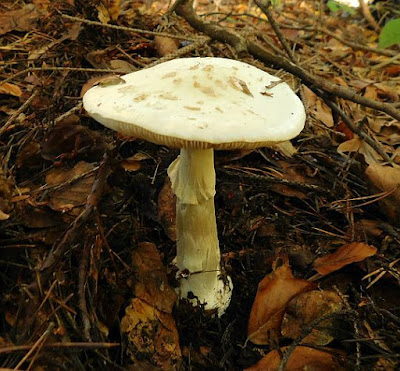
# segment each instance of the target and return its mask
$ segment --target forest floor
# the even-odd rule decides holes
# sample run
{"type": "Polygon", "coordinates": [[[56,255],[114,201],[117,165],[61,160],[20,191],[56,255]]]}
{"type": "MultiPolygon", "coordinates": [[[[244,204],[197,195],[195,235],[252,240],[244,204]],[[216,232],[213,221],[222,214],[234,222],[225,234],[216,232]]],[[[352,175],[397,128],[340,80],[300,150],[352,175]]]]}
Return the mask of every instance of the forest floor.
{"type": "Polygon", "coordinates": [[[382,1],[363,9],[337,8],[323,1],[281,1],[268,8],[263,1],[199,1],[194,10],[181,0],[167,17],[168,1],[35,0],[0,3],[0,368],[18,370],[180,370],[294,370],[300,369],[327,370],[352,369],[391,370],[400,369],[400,188],[400,70],[398,45],[383,49],[377,46],[383,25],[400,14],[395,1],[382,1]],[[306,127],[298,137],[283,145],[249,151],[217,151],[215,157],[217,181],[216,212],[223,267],[234,283],[231,304],[221,319],[183,302],[176,303],[174,200],[165,170],[178,154],[177,150],[121,136],[92,120],[80,104],[85,91],[109,74],[122,75],[178,57],[229,57],[249,63],[281,78],[301,97],[307,112],[306,127]]]}

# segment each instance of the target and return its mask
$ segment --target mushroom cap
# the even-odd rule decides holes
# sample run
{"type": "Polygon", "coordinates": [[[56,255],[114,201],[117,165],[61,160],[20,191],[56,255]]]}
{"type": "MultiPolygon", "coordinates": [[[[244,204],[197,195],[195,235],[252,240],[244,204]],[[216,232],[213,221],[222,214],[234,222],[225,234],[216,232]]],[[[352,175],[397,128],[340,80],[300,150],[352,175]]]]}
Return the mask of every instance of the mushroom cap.
{"type": "Polygon", "coordinates": [[[185,58],[172,60],[158,65],[122,76],[114,85],[110,84],[98,85],[88,90],[83,98],[83,105],[89,115],[102,124],[125,135],[141,138],[151,142],[177,148],[220,149],[255,148],[283,142],[297,136],[304,127],[305,119],[304,107],[300,100],[287,84],[275,77],[251,65],[239,61],[221,58],[209,57],[205,58],[185,58]]]}

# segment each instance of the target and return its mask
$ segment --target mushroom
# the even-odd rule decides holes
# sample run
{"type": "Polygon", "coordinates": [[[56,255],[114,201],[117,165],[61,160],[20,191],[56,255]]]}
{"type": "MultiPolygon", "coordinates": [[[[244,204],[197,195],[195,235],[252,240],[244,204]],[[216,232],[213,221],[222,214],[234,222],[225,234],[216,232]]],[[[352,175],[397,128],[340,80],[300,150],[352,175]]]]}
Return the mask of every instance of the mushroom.
{"type": "Polygon", "coordinates": [[[180,283],[179,292],[180,298],[188,298],[194,305],[202,304],[206,310],[216,310],[220,317],[229,305],[233,286],[230,278],[221,268],[214,204],[215,186],[214,149],[223,150],[246,148],[251,149],[279,143],[294,138],[304,128],[305,112],[302,103],[288,85],[277,78],[251,65],[230,59],[208,57],[175,59],[158,65],[122,76],[113,84],[99,85],[88,90],[83,98],[84,107],[90,116],[105,126],[124,134],[141,138],[154,143],[180,149],[180,156],[167,168],[173,190],[177,197],[177,253],[176,262],[180,283]]]}

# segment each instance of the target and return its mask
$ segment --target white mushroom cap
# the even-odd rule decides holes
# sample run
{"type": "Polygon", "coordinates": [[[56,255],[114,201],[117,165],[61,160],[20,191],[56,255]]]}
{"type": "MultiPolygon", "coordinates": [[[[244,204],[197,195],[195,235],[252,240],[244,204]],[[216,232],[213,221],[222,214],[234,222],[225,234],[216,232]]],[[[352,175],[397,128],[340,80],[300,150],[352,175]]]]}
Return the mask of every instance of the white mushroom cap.
{"type": "Polygon", "coordinates": [[[279,79],[248,64],[233,60],[220,58],[184,58],[169,61],[153,67],[122,76],[123,83],[113,85],[107,84],[93,87],[83,97],[84,108],[96,120],[106,126],[126,135],[142,138],[154,143],[180,148],[211,148],[220,149],[255,148],[285,141],[297,136],[304,127],[305,117],[304,107],[299,99],[287,84],[282,82],[271,88],[266,88],[273,82],[279,81],[279,79]]]}

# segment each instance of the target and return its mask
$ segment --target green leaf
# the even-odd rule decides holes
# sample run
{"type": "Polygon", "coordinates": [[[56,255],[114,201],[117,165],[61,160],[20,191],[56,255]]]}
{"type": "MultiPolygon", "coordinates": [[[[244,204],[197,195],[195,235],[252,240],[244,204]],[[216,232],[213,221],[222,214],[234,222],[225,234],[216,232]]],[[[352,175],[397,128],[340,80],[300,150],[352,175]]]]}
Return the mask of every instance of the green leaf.
{"type": "Polygon", "coordinates": [[[380,34],[379,39],[378,47],[381,48],[386,48],[396,44],[400,44],[400,18],[396,18],[398,19],[389,20],[383,28],[380,34]]]}
{"type": "Polygon", "coordinates": [[[355,14],[355,10],[349,6],[345,4],[340,3],[332,0],[329,0],[327,3],[327,7],[329,8],[331,12],[345,11],[351,15],[353,15],[355,14]]]}

